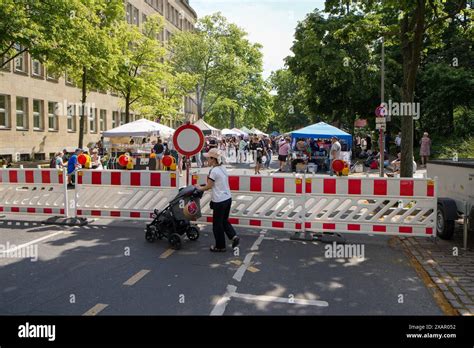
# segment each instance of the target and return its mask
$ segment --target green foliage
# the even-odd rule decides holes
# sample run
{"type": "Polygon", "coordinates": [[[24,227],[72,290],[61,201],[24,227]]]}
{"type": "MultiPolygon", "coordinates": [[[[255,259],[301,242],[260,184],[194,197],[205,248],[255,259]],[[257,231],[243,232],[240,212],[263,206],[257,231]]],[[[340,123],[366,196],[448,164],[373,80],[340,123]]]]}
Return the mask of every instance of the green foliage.
{"type": "Polygon", "coordinates": [[[444,159],[449,159],[453,158],[456,153],[459,159],[464,158],[474,159],[474,137],[470,138],[457,140],[458,139],[440,139],[438,143],[434,142],[432,150],[433,158],[444,159]]]}

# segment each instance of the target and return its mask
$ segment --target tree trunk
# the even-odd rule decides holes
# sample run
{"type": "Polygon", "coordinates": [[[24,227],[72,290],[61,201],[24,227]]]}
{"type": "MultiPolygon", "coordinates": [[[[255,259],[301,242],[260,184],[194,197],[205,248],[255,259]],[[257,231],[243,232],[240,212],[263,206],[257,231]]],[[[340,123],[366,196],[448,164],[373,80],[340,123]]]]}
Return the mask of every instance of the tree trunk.
{"type": "Polygon", "coordinates": [[[128,92],[125,98],[125,116],[126,114],[125,121],[126,123],[130,123],[130,92],[128,92]]]}
{"type": "Polygon", "coordinates": [[[84,134],[85,127],[87,119],[85,116],[86,116],[86,111],[87,89],[87,71],[86,67],[83,67],[82,80],[82,95],[81,104],[82,104],[80,117],[79,124],[79,142],[78,147],[82,149],[83,148],[84,134]]]}
{"type": "Polygon", "coordinates": [[[196,90],[196,96],[197,114],[198,120],[202,119],[204,117],[203,112],[203,95],[202,97],[200,91],[200,87],[201,86],[197,85],[196,90]]]}
{"type": "MultiPolygon", "coordinates": [[[[420,64],[423,38],[425,21],[425,0],[417,0],[417,7],[411,15],[407,12],[401,22],[401,43],[403,67],[403,81],[401,94],[403,103],[413,103],[417,72],[420,64]]],[[[413,117],[410,115],[404,115],[401,120],[402,143],[401,150],[401,156],[400,177],[413,177],[413,134],[414,130],[413,117]]]]}
{"type": "Polygon", "coordinates": [[[231,108],[230,123],[230,129],[236,128],[235,127],[235,112],[233,108],[231,108]]]}

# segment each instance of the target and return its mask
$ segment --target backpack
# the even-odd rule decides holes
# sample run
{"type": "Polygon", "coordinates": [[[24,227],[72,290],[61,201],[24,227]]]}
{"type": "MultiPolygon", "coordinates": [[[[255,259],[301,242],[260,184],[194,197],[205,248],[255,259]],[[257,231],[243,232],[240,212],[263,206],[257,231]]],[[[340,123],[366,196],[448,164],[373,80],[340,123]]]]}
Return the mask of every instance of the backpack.
{"type": "Polygon", "coordinates": [[[50,162],[49,167],[49,168],[54,169],[56,168],[56,159],[57,158],[53,157],[50,162]]]}

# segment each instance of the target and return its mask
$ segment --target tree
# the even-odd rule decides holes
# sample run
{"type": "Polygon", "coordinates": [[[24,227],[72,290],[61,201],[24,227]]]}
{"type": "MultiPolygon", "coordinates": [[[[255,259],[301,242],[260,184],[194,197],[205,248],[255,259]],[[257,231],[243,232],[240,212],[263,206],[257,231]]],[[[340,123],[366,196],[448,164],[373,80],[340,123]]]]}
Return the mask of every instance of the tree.
{"type": "Polygon", "coordinates": [[[65,1],[61,0],[45,0],[41,1],[31,0],[1,0],[0,5],[0,66],[1,68],[20,55],[28,52],[33,58],[38,59],[44,62],[51,53],[63,46],[65,36],[74,31],[72,24],[75,14],[80,6],[80,2],[76,0],[65,1]]]}
{"type": "Polygon", "coordinates": [[[301,128],[307,125],[311,122],[311,117],[306,102],[307,94],[305,80],[296,76],[289,69],[280,69],[272,73],[269,79],[272,89],[276,93],[273,97],[273,108],[275,116],[274,120],[278,126],[278,131],[282,132],[286,132],[301,128]]]}
{"type": "Polygon", "coordinates": [[[116,37],[114,39],[119,47],[120,53],[116,62],[117,66],[117,73],[108,78],[107,82],[113,90],[117,91],[124,99],[125,103],[125,107],[126,123],[130,122],[130,110],[133,105],[145,97],[149,100],[160,98],[163,94],[160,89],[166,87],[159,82],[165,78],[165,71],[164,62],[165,50],[161,45],[157,38],[164,25],[164,18],[160,15],[157,14],[149,16],[143,26],[143,33],[138,27],[129,25],[125,22],[121,23],[118,28],[116,37]]]}
{"type": "Polygon", "coordinates": [[[186,84],[182,87],[185,93],[190,95],[197,108],[198,119],[204,118],[217,105],[229,104],[225,99],[233,101],[234,105],[242,105],[237,96],[242,95],[245,85],[251,81],[251,76],[258,76],[258,72],[255,67],[261,66],[261,60],[260,45],[250,43],[246,38],[246,33],[234,24],[228,22],[221,14],[217,13],[200,19],[196,26],[196,31],[179,33],[173,36],[170,46],[171,52],[171,64],[176,72],[187,76],[186,84]]]}
{"type": "MultiPolygon", "coordinates": [[[[462,12],[466,15],[467,2],[463,0],[416,0],[410,1],[388,0],[363,0],[356,2],[352,2],[345,0],[326,0],[326,12],[343,15],[351,11],[362,14],[365,18],[357,23],[364,27],[368,21],[373,28],[377,28],[387,41],[397,44],[400,48],[403,77],[401,89],[401,103],[413,103],[415,99],[415,90],[417,76],[425,46],[428,41],[437,41],[441,32],[446,28],[448,19],[452,19],[462,12]]],[[[413,154],[413,121],[411,117],[403,117],[401,121],[402,137],[402,151],[400,176],[405,177],[411,177],[413,172],[412,160],[413,154]]]]}
{"type": "Polygon", "coordinates": [[[48,55],[48,63],[52,69],[65,70],[70,78],[81,88],[81,100],[78,147],[82,148],[84,133],[89,112],[87,105],[87,93],[92,88],[104,89],[106,77],[115,74],[116,61],[120,53],[113,38],[117,33],[117,28],[120,27],[119,23],[124,21],[124,9],[122,0],[79,0],[74,13],[71,17],[71,30],[61,33],[61,44],[48,55]]]}
{"type": "Polygon", "coordinates": [[[309,121],[323,121],[353,130],[355,119],[359,116],[366,117],[373,114],[373,100],[377,97],[378,76],[377,57],[375,53],[375,39],[377,34],[368,23],[362,29],[353,27],[356,22],[362,27],[359,22],[364,19],[362,15],[353,14],[324,16],[320,11],[316,11],[308,15],[306,19],[298,25],[292,50],[294,55],[287,58],[287,63],[290,71],[289,75],[279,76],[289,79],[290,86],[297,83],[307,87],[290,97],[295,98],[299,109],[303,98],[308,109],[297,110],[313,116],[309,121]]]}

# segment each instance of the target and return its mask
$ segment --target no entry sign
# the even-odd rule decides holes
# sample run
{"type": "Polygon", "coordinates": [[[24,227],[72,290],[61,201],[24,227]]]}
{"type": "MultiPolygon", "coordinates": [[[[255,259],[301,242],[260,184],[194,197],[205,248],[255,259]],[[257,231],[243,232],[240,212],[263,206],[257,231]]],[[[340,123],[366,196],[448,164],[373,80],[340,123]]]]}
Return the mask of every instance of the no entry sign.
{"type": "Polygon", "coordinates": [[[173,142],[176,149],[180,154],[186,156],[190,157],[195,155],[199,153],[202,149],[204,145],[204,136],[201,130],[197,126],[189,124],[187,124],[178,128],[174,134],[173,138],[173,142]]]}

